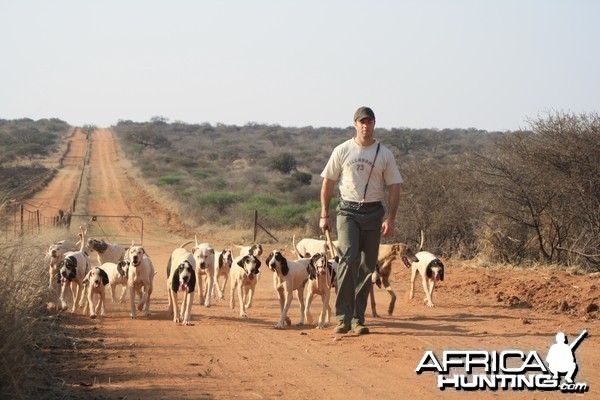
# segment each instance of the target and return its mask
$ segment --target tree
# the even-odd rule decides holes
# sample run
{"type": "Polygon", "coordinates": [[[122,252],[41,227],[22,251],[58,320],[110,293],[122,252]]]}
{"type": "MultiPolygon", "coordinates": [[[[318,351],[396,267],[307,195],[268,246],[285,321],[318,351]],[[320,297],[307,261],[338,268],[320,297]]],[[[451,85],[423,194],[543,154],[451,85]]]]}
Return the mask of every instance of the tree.
{"type": "Polygon", "coordinates": [[[530,121],[532,132],[518,132],[501,137],[497,142],[494,151],[479,154],[472,159],[471,166],[487,200],[485,210],[496,227],[488,238],[497,252],[508,255],[506,244],[513,242],[511,251],[519,250],[512,256],[541,259],[547,262],[571,263],[578,262],[598,268],[600,264],[600,156],[600,119],[597,114],[587,114],[577,115],[560,112],[552,112],[545,118],[538,118],[530,121]]]}
{"type": "Polygon", "coordinates": [[[271,158],[269,162],[269,166],[273,169],[278,171],[284,174],[288,174],[292,171],[296,169],[297,162],[294,156],[288,153],[283,153],[278,155],[271,158]]]}

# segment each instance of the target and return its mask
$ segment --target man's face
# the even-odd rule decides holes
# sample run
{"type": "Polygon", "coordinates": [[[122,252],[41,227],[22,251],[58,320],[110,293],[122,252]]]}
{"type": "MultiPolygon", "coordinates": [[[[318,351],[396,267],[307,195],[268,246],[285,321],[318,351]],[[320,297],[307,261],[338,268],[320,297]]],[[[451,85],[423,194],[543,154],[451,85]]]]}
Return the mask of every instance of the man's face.
{"type": "Polygon", "coordinates": [[[375,120],[368,118],[363,118],[363,119],[355,121],[354,126],[355,124],[356,131],[358,136],[363,137],[372,137],[374,130],[375,124],[375,120]]]}

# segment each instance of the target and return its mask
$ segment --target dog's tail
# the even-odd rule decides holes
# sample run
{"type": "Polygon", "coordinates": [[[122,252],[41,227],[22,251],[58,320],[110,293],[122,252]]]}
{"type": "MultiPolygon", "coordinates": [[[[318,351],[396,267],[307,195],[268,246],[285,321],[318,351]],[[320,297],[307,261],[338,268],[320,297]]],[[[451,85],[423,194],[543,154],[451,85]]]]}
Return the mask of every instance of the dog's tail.
{"type": "Polygon", "coordinates": [[[186,248],[184,247],[191,243],[193,242],[193,240],[189,240],[189,241],[184,242],[186,243],[181,244],[180,248],[186,248]]]}
{"type": "Polygon", "coordinates": [[[79,235],[80,241],[80,250],[78,251],[84,251],[85,247],[87,247],[86,239],[87,229],[87,225],[80,225],[79,229],[80,231],[78,237],[79,235]]]}
{"type": "Polygon", "coordinates": [[[421,227],[420,232],[420,240],[419,247],[418,251],[422,251],[424,243],[425,238],[424,233],[424,231],[421,227]]]}
{"type": "Polygon", "coordinates": [[[295,241],[295,233],[293,236],[293,249],[296,253],[298,258],[304,258],[304,254],[301,254],[301,253],[297,247],[295,241]]]}

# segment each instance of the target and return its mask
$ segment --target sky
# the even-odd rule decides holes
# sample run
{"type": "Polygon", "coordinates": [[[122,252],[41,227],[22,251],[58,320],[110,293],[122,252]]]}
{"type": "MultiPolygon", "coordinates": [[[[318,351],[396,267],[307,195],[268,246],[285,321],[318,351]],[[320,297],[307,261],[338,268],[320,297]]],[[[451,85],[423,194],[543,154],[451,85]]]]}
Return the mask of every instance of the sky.
{"type": "Polygon", "coordinates": [[[52,0],[0,0],[0,119],[59,118],[73,125],[91,124],[105,128],[123,120],[143,122],[159,116],[175,122],[241,125],[252,123],[297,127],[349,127],[356,108],[365,105],[374,108],[379,128],[473,128],[491,131],[508,131],[528,128],[531,121],[557,111],[572,113],[597,113],[600,106],[600,1],[592,0],[314,0],[163,0],[52,0]]]}

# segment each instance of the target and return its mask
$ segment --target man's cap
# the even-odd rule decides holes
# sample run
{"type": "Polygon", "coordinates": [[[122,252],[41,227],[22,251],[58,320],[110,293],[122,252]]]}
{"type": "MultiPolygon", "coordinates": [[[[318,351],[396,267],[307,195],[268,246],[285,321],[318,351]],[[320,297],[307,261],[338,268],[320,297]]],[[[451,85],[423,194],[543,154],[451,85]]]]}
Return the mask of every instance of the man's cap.
{"type": "Polygon", "coordinates": [[[375,120],[375,115],[372,109],[364,106],[357,109],[354,115],[354,121],[358,121],[364,118],[369,118],[375,120]]]}

